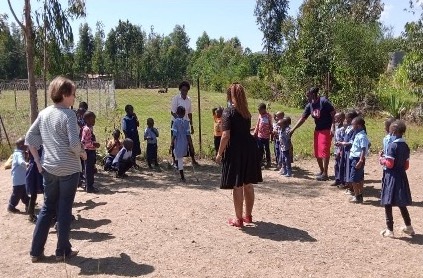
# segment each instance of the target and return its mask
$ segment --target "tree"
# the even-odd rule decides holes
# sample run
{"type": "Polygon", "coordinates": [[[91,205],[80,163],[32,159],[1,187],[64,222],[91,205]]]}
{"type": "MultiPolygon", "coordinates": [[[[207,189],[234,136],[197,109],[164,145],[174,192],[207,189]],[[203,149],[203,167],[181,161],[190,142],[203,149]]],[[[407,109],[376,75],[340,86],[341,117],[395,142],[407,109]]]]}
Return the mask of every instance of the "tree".
{"type": "Polygon", "coordinates": [[[75,62],[74,66],[76,74],[85,74],[92,73],[92,64],[91,64],[93,56],[94,50],[94,39],[90,28],[87,23],[80,25],[79,30],[79,40],[75,52],[75,62]]]}
{"type": "MultiPolygon", "coordinates": [[[[85,16],[85,0],[69,0],[67,9],[63,10],[59,1],[60,0],[45,0],[44,4],[46,8],[44,9],[45,13],[43,16],[43,26],[49,26],[48,30],[51,37],[56,39],[61,42],[65,42],[67,40],[73,40],[72,29],[68,19],[77,18],[81,16],[85,16]],[[44,24],[45,21],[48,24],[44,24]]],[[[31,10],[31,0],[25,0],[23,9],[24,15],[24,20],[22,23],[17,17],[10,0],[8,0],[9,7],[14,18],[23,31],[25,38],[28,78],[30,98],[30,117],[32,123],[37,118],[38,112],[37,90],[35,84],[34,64],[35,56],[35,50],[34,25],[31,10]]],[[[36,13],[36,21],[40,23],[40,14],[36,13]]]]}
{"type": "Polygon", "coordinates": [[[104,31],[104,26],[102,22],[97,22],[96,25],[96,31],[94,39],[94,51],[92,59],[92,68],[93,72],[101,74],[105,74],[105,68],[104,47],[104,40],[105,36],[104,31]]]}
{"type": "Polygon", "coordinates": [[[259,25],[259,29],[263,32],[263,41],[266,51],[268,55],[273,54],[280,50],[282,39],[282,35],[281,28],[282,24],[285,20],[287,18],[288,0],[257,0],[255,9],[254,14],[259,25]]]}

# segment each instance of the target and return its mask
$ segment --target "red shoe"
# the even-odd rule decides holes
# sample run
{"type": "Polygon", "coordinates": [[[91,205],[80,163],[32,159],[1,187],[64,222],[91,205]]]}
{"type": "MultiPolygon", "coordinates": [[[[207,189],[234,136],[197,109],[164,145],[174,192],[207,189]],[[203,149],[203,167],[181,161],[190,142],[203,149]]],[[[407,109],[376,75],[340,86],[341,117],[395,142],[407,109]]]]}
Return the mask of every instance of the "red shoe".
{"type": "Polygon", "coordinates": [[[243,222],[247,223],[248,224],[253,222],[252,219],[252,215],[248,215],[250,216],[245,216],[242,218],[243,222]]]}
{"type": "Polygon", "coordinates": [[[228,222],[229,225],[232,226],[240,228],[244,227],[243,223],[243,219],[239,219],[235,218],[236,219],[229,219],[228,222]]]}

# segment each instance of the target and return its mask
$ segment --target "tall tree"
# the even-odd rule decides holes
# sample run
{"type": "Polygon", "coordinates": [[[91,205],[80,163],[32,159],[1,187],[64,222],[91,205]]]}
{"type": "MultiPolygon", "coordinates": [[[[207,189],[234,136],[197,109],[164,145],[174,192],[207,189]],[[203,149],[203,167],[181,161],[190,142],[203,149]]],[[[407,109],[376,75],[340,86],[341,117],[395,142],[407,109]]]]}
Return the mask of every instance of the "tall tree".
{"type": "MultiPolygon", "coordinates": [[[[62,42],[69,40],[73,41],[72,29],[68,19],[77,18],[81,16],[85,16],[85,0],[68,0],[68,9],[63,9],[59,0],[43,0],[46,7],[42,22],[43,22],[43,26],[49,27],[48,30],[52,37],[62,42]]],[[[34,22],[31,11],[31,0],[24,0],[24,7],[21,9],[24,14],[24,21],[22,22],[17,17],[10,0],[8,0],[9,7],[14,18],[23,31],[25,38],[27,65],[29,90],[30,96],[30,117],[32,123],[37,118],[38,112],[38,107],[37,90],[35,84],[34,64],[35,54],[34,22]]],[[[40,14],[36,13],[36,21],[40,23],[40,14]]]]}
{"type": "Polygon", "coordinates": [[[75,52],[75,62],[74,66],[76,74],[85,74],[92,73],[91,63],[94,51],[94,39],[90,28],[87,23],[85,23],[80,25],[79,30],[79,40],[75,52]]]}
{"type": "Polygon", "coordinates": [[[100,21],[96,23],[96,31],[94,39],[94,51],[92,61],[92,68],[93,72],[101,74],[105,74],[105,70],[104,49],[104,40],[105,36],[104,29],[104,24],[100,21]]]}

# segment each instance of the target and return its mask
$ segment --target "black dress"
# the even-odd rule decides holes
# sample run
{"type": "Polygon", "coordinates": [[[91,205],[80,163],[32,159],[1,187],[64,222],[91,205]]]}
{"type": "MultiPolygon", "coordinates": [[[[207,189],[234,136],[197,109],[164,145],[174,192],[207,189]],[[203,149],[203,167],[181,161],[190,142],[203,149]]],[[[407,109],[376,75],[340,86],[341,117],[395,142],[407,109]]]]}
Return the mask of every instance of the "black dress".
{"type": "Polygon", "coordinates": [[[222,131],[230,130],[230,139],[222,159],[222,168],[221,189],[232,189],[235,187],[243,186],[245,184],[255,184],[263,181],[259,156],[259,150],[255,138],[250,134],[251,124],[251,119],[245,119],[238,113],[234,107],[230,107],[225,109],[222,116],[222,131]]]}

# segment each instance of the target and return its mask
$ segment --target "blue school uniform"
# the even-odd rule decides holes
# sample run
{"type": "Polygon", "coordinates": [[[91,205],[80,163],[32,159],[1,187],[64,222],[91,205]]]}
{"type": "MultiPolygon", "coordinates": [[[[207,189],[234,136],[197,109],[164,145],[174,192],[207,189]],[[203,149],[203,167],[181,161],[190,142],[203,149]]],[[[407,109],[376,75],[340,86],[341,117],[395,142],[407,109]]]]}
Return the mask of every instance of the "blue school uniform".
{"type": "MultiPolygon", "coordinates": [[[[343,150],[342,146],[336,146],[335,144],[334,149],[335,163],[334,168],[336,184],[340,184],[345,183],[344,173],[345,173],[344,165],[341,164],[342,154],[343,156],[343,150]]],[[[335,143],[344,141],[343,140],[345,135],[345,127],[342,125],[338,125],[337,127],[336,125],[335,136],[335,143]]]]}
{"type": "MultiPolygon", "coordinates": [[[[351,146],[343,146],[342,149],[342,155],[340,161],[340,168],[344,169],[344,173],[341,180],[339,181],[342,183],[351,182],[349,176],[350,178],[350,158],[349,160],[351,146]]],[[[355,133],[355,132],[350,124],[345,130],[344,138],[343,138],[342,142],[348,142],[352,143],[354,139],[355,133]]]]}
{"type": "Polygon", "coordinates": [[[179,158],[187,156],[188,150],[188,141],[187,136],[190,135],[190,125],[189,121],[185,120],[182,118],[178,118],[173,121],[172,129],[173,139],[174,140],[175,140],[174,146],[174,150],[173,151],[176,158],[179,158]]]}
{"type": "Polygon", "coordinates": [[[133,144],[132,155],[135,160],[136,156],[141,154],[140,139],[139,140],[138,125],[137,120],[134,116],[126,115],[122,120],[122,129],[125,135],[125,138],[129,138],[133,140],[133,144]]]}
{"type": "Polygon", "coordinates": [[[394,165],[392,169],[387,168],[384,175],[383,182],[384,186],[382,190],[381,197],[381,205],[403,206],[407,206],[412,204],[412,199],[408,179],[405,168],[406,161],[409,160],[410,154],[410,150],[407,144],[403,138],[398,138],[393,141],[388,147],[385,157],[388,158],[394,159],[394,165]]]}
{"type": "Polygon", "coordinates": [[[147,146],[146,150],[147,160],[149,164],[153,161],[157,162],[157,148],[158,150],[157,143],[157,138],[159,134],[158,130],[156,128],[152,127],[153,128],[147,127],[145,130],[144,134],[144,138],[147,138],[147,146]]]}
{"type": "Polygon", "coordinates": [[[363,166],[359,169],[355,168],[360,159],[361,154],[364,148],[366,154],[369,148],[369,143],[366,132],[363,130],[356,132],[353,142],[351,146],[349,157],[350,161],[350,175],[349,179],[351,183],[352,182],[356,183],[364,181],[364,163],[363,166]]]}
{"type": "MultiPolygon", "coordinates": [[[[382,157],[386,157],[386,156],[388,149],[389,144],[393,142],[395,138],[395,136],[390,135],[392,134],[388,134],[383,138],[382,143],[383,149],[383,153],[382,157]]],[[[386,166],[383,166],[382,181],[382,189],[383,187],[383,182],[385,174],[386,166]]]]}

